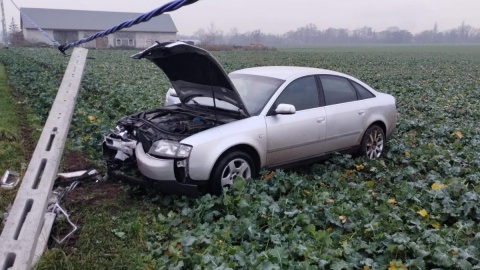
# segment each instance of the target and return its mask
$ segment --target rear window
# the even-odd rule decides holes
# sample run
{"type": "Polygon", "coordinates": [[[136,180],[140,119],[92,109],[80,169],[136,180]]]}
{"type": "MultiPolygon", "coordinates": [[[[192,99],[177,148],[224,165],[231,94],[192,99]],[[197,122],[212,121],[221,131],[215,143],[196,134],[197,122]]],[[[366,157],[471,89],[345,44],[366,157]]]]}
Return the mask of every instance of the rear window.
{"type": "Polygon", "coordinates": [[[361,99],[366,99],[373,98],[376,96],[373,94],[368,90],[364,87],[357,83],[353,81],[351,81],[356,89],[359,95],[360,100],[361,99]]]}
{"type": "Polygon", "coordinates": [[[326,106],[355,101],[357,100],[357,95],[356,91],[347,79],[337,76],[324,75],[320,76],[325,99],[326,106]]]}

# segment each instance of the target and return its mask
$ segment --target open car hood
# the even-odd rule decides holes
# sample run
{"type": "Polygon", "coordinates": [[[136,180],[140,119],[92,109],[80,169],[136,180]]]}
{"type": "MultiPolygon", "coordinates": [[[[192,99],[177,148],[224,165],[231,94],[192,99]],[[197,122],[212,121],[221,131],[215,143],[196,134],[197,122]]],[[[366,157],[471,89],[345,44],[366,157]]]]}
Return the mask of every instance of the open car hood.
{"type": "Polygon", "coordinates": [[[166,74],[177,93],[182,103],[186,103],[196,97],[213,97],[231,104],[242,110],[245,115],[249,115],[243,102],[239,94],[218,61],[206,50],[180,42],[168,42],[166,43],[159,43],[147,49],[132,56],[132,58],[138,59],[145,58],[156,64],[166,74]]]}

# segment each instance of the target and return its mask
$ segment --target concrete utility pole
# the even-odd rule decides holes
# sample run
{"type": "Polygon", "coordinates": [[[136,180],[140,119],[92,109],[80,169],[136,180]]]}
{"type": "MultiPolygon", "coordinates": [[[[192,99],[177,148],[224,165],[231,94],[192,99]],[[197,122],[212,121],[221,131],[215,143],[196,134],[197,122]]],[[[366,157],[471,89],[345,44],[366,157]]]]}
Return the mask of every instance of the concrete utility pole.
{"type": "Polygon", "coordinates": [[[5,18],[4,5],[3,0],[0,0],[1,11],[2,15],[2,23],[3,37],[3,41],[5,45],[8,45],[8,40],[7,33],[6,22],[5,18]]]}
{"type": "Polygon", "coordinates": [[[74,48],[63,79],[36,147],[26,171],[5,225],[0,235],[0,270],[29,270],[33,268],[32,262],[36,253],[41,255],[46,246],[53,221],[52,212],[47,213],[48,200],[51,195],[67,137],[82,79],[88,51],[82,48],[74,48]]]}

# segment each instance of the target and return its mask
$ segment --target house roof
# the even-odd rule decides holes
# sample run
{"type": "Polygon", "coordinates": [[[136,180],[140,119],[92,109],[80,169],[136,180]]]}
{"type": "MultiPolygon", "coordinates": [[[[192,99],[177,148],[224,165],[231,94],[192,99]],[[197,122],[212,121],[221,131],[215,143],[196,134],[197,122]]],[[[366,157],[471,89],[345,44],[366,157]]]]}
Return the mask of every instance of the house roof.
{"type": "MultiPolygon", "coordinates": [[[[130,13],[118,12],[96,11],[72,10],[33,8],[21,8],[21,28],[36,28],[29,20],[24,17],[24,13],[27,16],[43,29],[64,30],[86,30],[99,31],[108,29],[125,21],[134,19],[143,14],[139,13],[130,13]]],[[[163,14],[153,18],[149,21],[121,30],[124,31],[151,32],[178,32],[173,20],[169,14],[163,14]]]]}

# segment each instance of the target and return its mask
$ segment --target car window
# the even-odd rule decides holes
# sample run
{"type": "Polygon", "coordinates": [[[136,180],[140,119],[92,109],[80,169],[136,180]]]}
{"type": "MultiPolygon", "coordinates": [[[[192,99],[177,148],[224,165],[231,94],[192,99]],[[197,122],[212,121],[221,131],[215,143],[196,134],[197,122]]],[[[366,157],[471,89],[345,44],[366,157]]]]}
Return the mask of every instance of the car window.
{"type": "Polygon", "coordinates": [[[364,87],[357,83],[353,81],[351,81],[356,89],[359,95],[360,99],[366,99],[375,97],[375,95],[373,94],[368,90],[364,87]]]}
{"type": "Polygon", "coordinates": [[[292,82],[285,88],[281,94],[277,99],[274,105],[274,109],[280,104],[282,103],[294,105],[297,111],[319,107],[319,100],[317,87],[315,78],[312,76],[308,76],[296,80],[292,82]]]}
{"type": "Polygon", "coordinates": [[[357,95],[356,91],[346,78],[336,76],[320,75],[323,90],[325,98],[325,102],[327,106],[336,104],[349,102],[357,100],[357,95]]]}

